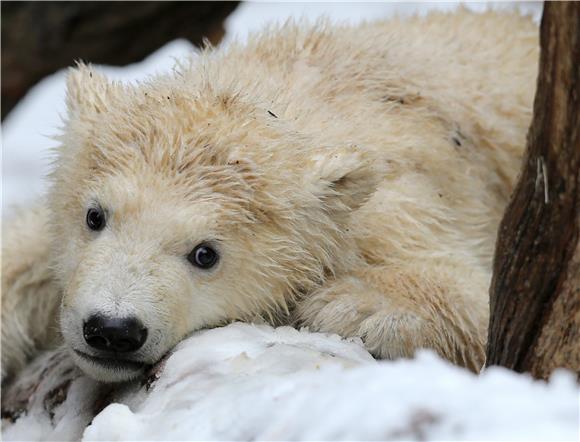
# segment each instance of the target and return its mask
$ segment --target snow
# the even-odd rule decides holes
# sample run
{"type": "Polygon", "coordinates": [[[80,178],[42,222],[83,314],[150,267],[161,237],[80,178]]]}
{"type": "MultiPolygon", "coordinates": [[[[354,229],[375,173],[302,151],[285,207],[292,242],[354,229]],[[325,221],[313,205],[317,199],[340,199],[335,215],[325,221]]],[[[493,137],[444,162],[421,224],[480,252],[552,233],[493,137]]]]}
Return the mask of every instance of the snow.
{"type": "Polygon", "coordinates": [[[577,393],[572,376],[560,372],[548,387],[502,369],[493,369],[480,378],[464,370],[456,368],[427,352],[420,355],[416,360],[391,363],[376,363],[358,346],[318,334],[299,333],[289,328],[274,329],[236,324],[228,328],[205,333],[184,343],[176,356],[168,361],[164,379],[142,405],[132,411],[124,405],[113,405],[104,410],[85,431],[84,440],[152,439],[253,440],[288,440],[451,439],[518,440],[543,439],[563,440],[577,437],[577,393]],[[214,347],[228,341],[228,348],[216,352],[214,347]]]}
{"type": "MultiPolygon", "coordinates": [[[[48,413],[46,393],[62,382],[60,375],[70,370],[70,361],[59,353],[55,358],[60,361],[29,399],[33,404],[28,414],[2,430],[4,440],[197,440],[579,440],[579,389],[571,372],[557,371],[547,383],[500,368],[490,368],[479,376],[441,360],[432,352],[422,351],[414,360],[376,361],[365,351],[360,340],[343,340],[336,336],[296,330],[292,328],[234,323],[226,327],[198,332],[181,343],[164,363],[161,373],[150,389],[138,383],[120,389],[113,401],[90,422],[92,405],[102,386],[78,374],[73,375],[66,400],[48,413]]],[[[22,377],[36,378],[41,365],[30,370],[22,377]]]]}
{"type": "MultiPolygon", "coordinates": [[[[160,370],[151,387],[137,383],[115,388],[101,385],[82,375],[62,350],[43,355],[24,372],[14,387],[3,393],[4,399],[13,393],[27,412],[13,423],[2,419],[2,440],[168,440],[193,439],[216,440],[288,440],[579,440],[580,390],[572,374],[559,371],[546,383],[499,368],[491,368],[478,376],[449,364],[426,350],[412,360],[375,362],[358,341],[291,329],[235,323],[223,328],[198,332],[179,345],[160,370]]],[[[15,204],[26,205],[44,196],[44,178],[50,167],[51,135],[56,134],[64,111],[64,70],[41,81],[15,108],[2,125],[3,172],[2,202],[3,216],[9,216],[15,204]]],[[[284,21],[288,16],[314,18],[324,13],[333,20],[353,23],[431,9],[453,9],[458,5],[449,3],[416,4],[412,3],[245,3],[226,21],[227,35],[224,45],[235,38],[242,39],[271,20],[284,21]]],[[[171,68],[175,60],[193,52],[187,41],[177,40],[156,51],[143,61],[129,66],[100,68],[112,78],[132,82],[171,68]]],[[[517,6],[539,18],[542,5],[526,2],[517,6]]],[[[472,3],[467,7],[480,10],[488,6],[472,3]]],[[[514,5],[506,2],[495,7],[510,8],[514,5]]]]}

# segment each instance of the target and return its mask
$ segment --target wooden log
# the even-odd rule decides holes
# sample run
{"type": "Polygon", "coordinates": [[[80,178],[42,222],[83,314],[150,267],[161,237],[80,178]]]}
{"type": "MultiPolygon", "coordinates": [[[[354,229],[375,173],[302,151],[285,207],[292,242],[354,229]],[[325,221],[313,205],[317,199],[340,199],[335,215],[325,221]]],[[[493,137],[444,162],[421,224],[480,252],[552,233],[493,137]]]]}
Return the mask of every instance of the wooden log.
{"type": "Polygon", "coordinates": [[[547,378],[556,367],[564,367],[580,374],[580,248],[579,244],[580,214],[580,2],[546,2],[540,30],[541,53],[533,119],[528,135],[528,145],[520,178],[500,226],[497,243],[490,297],[491,312],[487,353],[487,365],[500,365],[522,372],[530,372],[535,378],[547,378]]]}
{"type": "Polygon", "coordinates": [[[91,2],[76,1],[68,2],[1,2],[2,63],[1,67],[2,83],[1,87],[2,99],[1,114],[2,120],[30,88],[44,77],[81,59],[90,62],[117,65],[124,65],[138,61],[171,40],[184,37],[195,45],[201,45],[205,37],[214,44],[219,42],[224,33],[223,21],[237,6],[238,2],[185,2],[175,1],[131,2],[127,1],[91,2]]]}

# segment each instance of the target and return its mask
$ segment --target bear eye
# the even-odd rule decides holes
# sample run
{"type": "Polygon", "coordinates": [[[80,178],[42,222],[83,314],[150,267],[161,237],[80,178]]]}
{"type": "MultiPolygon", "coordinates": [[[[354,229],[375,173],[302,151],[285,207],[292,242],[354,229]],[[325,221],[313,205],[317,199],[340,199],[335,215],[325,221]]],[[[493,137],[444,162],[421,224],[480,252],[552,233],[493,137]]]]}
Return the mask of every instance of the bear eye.
{"type": "Polygon", "coordinates": [[[86,217],[86,221],[87,225],[91,230],[98,231],[102,230],[105,226],[106,222],[105,221],[105,217],[103,209],[99,208],[92,208],[88,209],[86,217]]]}
{"type": "Polygon", "coordinates": [[[206,244],[202,243],[195,247],[190,253],[187,258],[190,263],[199,268],[204,269],[208,269],[212,267],[218,262],[219,256],[217,252],[210,246],[206,244]]]}

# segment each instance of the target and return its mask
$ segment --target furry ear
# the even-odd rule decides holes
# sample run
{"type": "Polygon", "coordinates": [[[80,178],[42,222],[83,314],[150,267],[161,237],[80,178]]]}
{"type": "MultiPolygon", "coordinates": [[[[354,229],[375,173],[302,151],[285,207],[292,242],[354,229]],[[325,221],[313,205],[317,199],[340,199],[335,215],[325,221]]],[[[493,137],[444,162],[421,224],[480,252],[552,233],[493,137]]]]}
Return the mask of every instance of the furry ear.
{"type": "Polygon", "coordinates": [[[308,179],[311,183],[313,192],[324,204],[329,212],[340,212],[356,210],[365,203],[376,190],[386,173],[386,168],[380,160],[375,159],[371,153],[360,150],[355,147],[350,147],[337,150],[329,148],[315,155],[309,168],[308,179]]]}
{"type": "Polygon", "coordinates": [[[67,77],[67,89],[66,100],[69,116],[76,115],[85,112],[93,112],[100,113],[104,111],[108,95],[111,85],[105,76],[95,71],[91,65],[87,65],[79,61],[75,67],[70,68],[67,77]]]}

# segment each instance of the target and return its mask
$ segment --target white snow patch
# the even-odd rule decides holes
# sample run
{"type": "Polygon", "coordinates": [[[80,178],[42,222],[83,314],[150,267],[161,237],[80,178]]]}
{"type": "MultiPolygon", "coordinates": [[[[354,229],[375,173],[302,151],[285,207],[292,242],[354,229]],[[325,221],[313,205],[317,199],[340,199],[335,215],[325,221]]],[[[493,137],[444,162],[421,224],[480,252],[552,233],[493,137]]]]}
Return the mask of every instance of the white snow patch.
{"type": "MultiPolygon", "coordinates": [[[[579,389],[571,372],[557,371],[548,383],[501,368],[491,368],[479,376],[443,361],[430,351],[421,352],[415,360],[376,361],[365,351],[360,340],[343,340],[337,336],[296,330],[289,327],[274,328],[267,326],[236,323],[226,327],[198,332],[181,343],[167,360],[159,378],[148,392],[140,383],[117,387],[114,400],[93,419],[90,412],[101,385],[83,376],[73,377],[66,400],[48,416],[44,392],[50,391],[61,381],[58,376],[50,375],[52,380],[31,395],[32,409],[13,424],[3,423],[3,440],[292,440],[579,440],[579,389]]],[[[71,362],[64,358],[54,373],[64,373],[71,362]]]]}
{"type": "Polygon", "coordinates": [[[164,376],[143,403],[132,410],[116,403],[105,409],[84,432],[83,440],[179,440],[183,439],[228,440],[578,440],[578,388],[571,373],[557,372],[548,384],[499,368],[489,369],[480,377],[443,361],[430,352],[422,352],[416,359],[393,362],[375,362],[360,346],[338,340],[335,336],[301,333],[289,328],[276,329],[235,324],[226,328],[202,333],[181,344],[176,354],[169,359],[164,376]]]}

